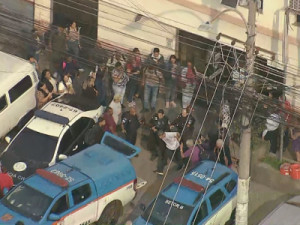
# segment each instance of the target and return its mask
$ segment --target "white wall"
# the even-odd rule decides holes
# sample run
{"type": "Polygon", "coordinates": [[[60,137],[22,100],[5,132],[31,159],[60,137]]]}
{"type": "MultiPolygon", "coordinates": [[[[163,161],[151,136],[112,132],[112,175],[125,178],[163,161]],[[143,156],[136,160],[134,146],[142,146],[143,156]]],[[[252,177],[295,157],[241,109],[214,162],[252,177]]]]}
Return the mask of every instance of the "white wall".
{"type": "Polygon", "coordinates": [[[175,53],[176,41],[176,28],[160,23],[150,18],[142,17],[140,21],[134,22],[135,18],[137,14],[125,9],[105,3],[106,2],[99,1],[98,22],[98,39],[112,44],[130,49],[138,47],[142,53],[147,54],[151,52],[154,47],[159,47],[163,55],[168,56],[175,53]]]}
{"type": "Polygon", "coordinates": [[[52,11],[53,1],[51,0],[35,0],[34,3],[35,4],[34,15],[35,22],[40,23],[44,25],[48,25],[52,23],[52,11]]]}

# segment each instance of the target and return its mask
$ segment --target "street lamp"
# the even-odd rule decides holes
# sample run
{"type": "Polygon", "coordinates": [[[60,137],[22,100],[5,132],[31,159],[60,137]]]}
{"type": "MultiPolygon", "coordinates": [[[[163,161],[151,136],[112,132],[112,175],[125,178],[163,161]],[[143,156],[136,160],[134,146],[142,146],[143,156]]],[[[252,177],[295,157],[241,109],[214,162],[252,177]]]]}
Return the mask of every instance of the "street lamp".
{"type": "Polygon", "coordinates": [[[223,14],[227,12],[234,12],[238,14],[241,18],[243,22],[246,29],[247,33],[249,33],[247,22],[245,18],[241,12],[235,9],[226,9],[222,11],[217,14],[214,18],[209,21],[205,22],[205,23],[200,25],[198,29],[201,30],[209,30],[213,27],[210,25],[216,20],[223,14]]]}

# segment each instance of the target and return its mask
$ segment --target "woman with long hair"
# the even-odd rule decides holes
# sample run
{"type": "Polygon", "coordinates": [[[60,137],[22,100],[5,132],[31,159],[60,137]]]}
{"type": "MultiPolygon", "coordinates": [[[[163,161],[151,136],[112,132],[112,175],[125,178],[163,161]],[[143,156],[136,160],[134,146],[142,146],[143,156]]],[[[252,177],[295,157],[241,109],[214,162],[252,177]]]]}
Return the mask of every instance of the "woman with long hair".
{"type": "Polygon", "coordinates": [[[175,99],[176,99],[177,78],[179,75],[180,77],[180,66],[175,55],[171,55],[166,65],[166,71],[164,74],[166,90],[166,108],[172,107],[176,107],[175,99]]]}
{"type": "Polygon", "coordinates": [[[63,77],[62,81],[59,83],[58,88],[58,92],[61,94],[73,94],[75,93],[72,85],[72,81],[69,74],[65,74],[63,77]]]}
{"type": "Polygon", "coordinates": [[[37,102],[37,108],[39,109],[43,107],[46,103],[52,99],[52,93],[49,92],[46,86],[46,84],[40,81],[37,86],[36,96],[37,102]]]}
{"type": "Polygon", "coordinates": [[[41,80],[44,84],[45,83],[47,88],[49,92],[56,94],[57,92],[57,81],[53,78],[49,69],[45,69],[42,71],[41,80]]]}

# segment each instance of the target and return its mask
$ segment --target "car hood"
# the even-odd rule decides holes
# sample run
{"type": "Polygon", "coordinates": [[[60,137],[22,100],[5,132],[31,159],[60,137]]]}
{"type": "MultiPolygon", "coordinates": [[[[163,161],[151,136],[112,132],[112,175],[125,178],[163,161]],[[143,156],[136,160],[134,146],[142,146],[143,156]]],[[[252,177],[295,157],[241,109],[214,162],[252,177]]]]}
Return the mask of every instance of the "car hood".
{"type": "Polygon", "coordinates": [[[147,225],[145,224],[149,225],[153,225],[149,222],[148,223],[140,216],[135,220],[133,221],[133,225],[147,225]]]}
{"type": "Polygon", "coordinates": [[[17,155],[12,152],[6,151],[8,152],[4,152],[0,159],[1,164],[7,169],[9,175],[13,178],[14,184],[16,184],[22,181],[26,178],[34,173],[35,173],[36,169],[41,168],[45,168],[49,166],[49,162],[33,161],[35,160],[27,159],[22,159],[17,155]]]}
{"type": "Polygon", "coordinates": [[[25,224],[32,224],[30,225],[38,224],[38,223],[33,221],[33,220],[27,218],[11,210],[5,206],[1,203],[0,204],[0,224],[3,225],[14,225],[17,223],[15,222],[21,221],[25,224]]]}

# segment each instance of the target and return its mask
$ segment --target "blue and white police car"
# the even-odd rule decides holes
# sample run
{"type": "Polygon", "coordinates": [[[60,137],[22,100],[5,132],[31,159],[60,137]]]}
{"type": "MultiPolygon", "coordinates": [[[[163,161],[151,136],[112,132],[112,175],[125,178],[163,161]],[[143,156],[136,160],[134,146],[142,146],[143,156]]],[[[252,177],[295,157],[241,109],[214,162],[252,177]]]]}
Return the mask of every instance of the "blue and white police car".
{"type": "Polygon", "coordinates": [[[85,148],[84,141],[84,136],[87,130],[92,127],[102,114],[103,110],[102,106],[81,98],[71,95],[63,95],[50,102],[40,110],[35,111],[34,117],[26,124],[9,144],[0,157],[0,161],[3,166],[7,168],[9,175],[13,178],[14,183],[18,183],[35,172],[39,168],[45,168],[56,163],[57,160],[61,160],[78,152],[85,148]]]}
{"type": "Polygon", "coordinates": [[[117,223],[118,219],[122,213],[123,206],[133,200],[136,194],[137,180],[136,173],[129,159],[140,152],[139,148],[130,144],[124,140],[109,133],[105,133],[101,143],[92,146],[81,152],[46,169],[38,169],[35,174],[21,182],[9,192],[5,196],[0,202],[0,224],[14,224],[19,221],[27,225],[83,225],[92,223],[112,225],[117,223]]]}
{"type": "Polygon", "coordinates": [[[202,161],[198,166],[190,170],[183,178],[179,188],[181,177],[175,179],[174,182],[161,191],[156,201],[154,199],[146,209],[142,215],[133,222],[134,225],[160,225],[164,224],[169,225],[212,225],[214,224],[223,225],[233,217],[236,206],[237,182],[238,175],[233,171],[227,167],[218,163],[212,176],[211,175],[215,163],[211,161],[202,161]],[[207,189],[205,194],[206,187],[207,189]]]}

